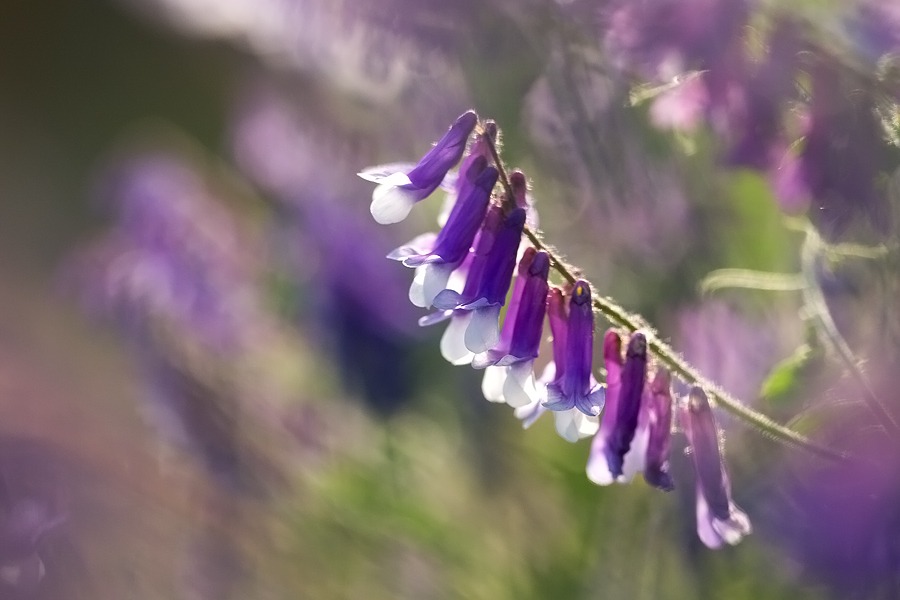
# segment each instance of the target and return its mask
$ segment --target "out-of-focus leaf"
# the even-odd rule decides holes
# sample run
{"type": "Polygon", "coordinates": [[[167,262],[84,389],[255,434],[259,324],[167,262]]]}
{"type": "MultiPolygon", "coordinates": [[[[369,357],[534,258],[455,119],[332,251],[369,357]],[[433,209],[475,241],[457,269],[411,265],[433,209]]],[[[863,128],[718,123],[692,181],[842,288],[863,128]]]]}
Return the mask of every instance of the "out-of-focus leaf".
{"type": "Polygon", "coordinates": [[[699,290],[704,294],[721,289],[730,288],[741,288],[768,291],[797,291],[802,290],[805,284],[801,274],[785,273],[779,273],[741,269],[720,269],[711,272],[699,283],[699,290]]]}
{"type": "Polygon", "coordinates": [[[772,402],[778,402],[790,396],[802,383],[814,360],[821,356],[821,352],[814,349],[807,344],[803,344],[789,357],[775,365],[761,387],[760,396],[772,402]]]}

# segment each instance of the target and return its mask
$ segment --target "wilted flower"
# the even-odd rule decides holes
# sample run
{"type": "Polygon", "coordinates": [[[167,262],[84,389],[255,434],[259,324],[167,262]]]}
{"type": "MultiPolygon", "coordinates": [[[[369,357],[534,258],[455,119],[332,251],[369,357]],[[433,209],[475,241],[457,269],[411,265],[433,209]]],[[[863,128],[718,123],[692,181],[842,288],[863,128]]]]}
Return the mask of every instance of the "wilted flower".
{"type": "MultiPolygon", "coordinates": [[[[605,402],[605,390],[596,381],[592,372],[594,322],[590,288],[585,281],[579,280],[575,284],[568,307],[565,332],[566,341],[564,351],[560,353],[554,353],[554,360],[556,364],[556,375],[552,383],[547,386],[546,408],[556,411],[575,408],[590,416],[598,416],[602,410],[605,402]]],[[[559,320],[562,315],[551,313],[551,327],[554,319],[559,320]]]]}
{"type": "Polygon", "coordinates": [[[734,504],[731,498],[730,483],[721,457],[718,432],[706,394],[701,388],[695,386],[691,389],[687,403],[683,406],[681,422],[687,436],[696,476],[697,496],[697,507],[696,514],[698,535],[704,544],[713,549],[721,547],[724,542],[733,545],[752,530],[749,520],[744,512],[734,504]]]}
{"type": "Polygon", "coordinates": [[[381,224],[397,223],[405,219],[414,205],[429,196],[440,186],[448,172],[459,162],[466,148],[467,141],[477,122],[477,115],[472,111],[468,111],[458,118],[447,133],[439,141],[415,166],[404,164],[389,164],[370,168],[358,174],[364,179],[377,183],[370,210],[376,221],[381,224]]]}

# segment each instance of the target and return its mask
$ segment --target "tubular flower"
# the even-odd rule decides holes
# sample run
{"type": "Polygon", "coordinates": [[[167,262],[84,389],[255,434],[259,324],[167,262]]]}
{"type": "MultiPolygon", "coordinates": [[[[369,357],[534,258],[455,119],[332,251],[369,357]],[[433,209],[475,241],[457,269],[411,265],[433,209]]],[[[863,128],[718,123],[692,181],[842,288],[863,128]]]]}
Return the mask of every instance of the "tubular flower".
{"type": "Polygon", "coordinates": [[[518,273],[513,286],[513,291],[501,332],[499,343],[493,348],[476,356],[471,365],[477,369],[486,369],[483,386],[486,398],[493,401],[504,401],[514,407],[526,406],[536,398],[536,391],[533,372],[533,362],[537,358],[541,339],[548,292],[549,256],[530,247],[526,250],[518,266],[518,273]]]}
{"type": "MultiPolygon", "coordinates": [[[[560,288],[552,288],[548,296],[547,307],[553,341],[554,356],[559,357],[560,362],[550,362],[536,382],[537,398],[530,404],[515,409],[515,416],[523,421],[523,428],[529,428],[547,409],[543,402],[547,394],[547,385],[555,380],[558,372],[563,368],[567,341],[567,322],[564,297],[560,288]]],[[[598,417],[584,414],[575,407],[567,410],[553,411],[557,433],[566,440],[573,443],[582,438],[589,437],[595,434],[599,426],[598,417]]]]}
{"type": "Polygon", "coordinates": [[[697,496],[697,531],[702,542],[711,549],[719,548],[725,543],[732,545],[738,543],[743,536],[749,534],[752,530],[749,520],[744,512],[734,504],[731,498],[730,485],[721,456],[717,429],[706,394],[701,388],[694,386],[690,392],[688,402],[682,408],[682,422],[691,450],[691,455],[696,474],[697,496]]]}
{"type": "MultiPolygon", "coordinates": [[[[572,443],[595,434],[599,426],[598,417],[585,415],[575,407],[568,410],[554,411],[555,425],[558,434],[564,439],[572,443]]],[[[553,349],[556,356],[564,357],[567,335],[567,323],[563,293],[559,288],[552,288],[548,294],[547,309],[551,326],[553,349]]],[[[555,380],[557,372],[557,364],[551,361],[545,368],[541,376],[535,383],[537,393],[536,398],[528,404],[515,409],[515,416],[523,422],[523,428],[529,428],[547,409],[543,403],[546,397],[546,389],[548,384],[555,380]]],[[[488,393],[484,390],[487,398],[488,393]]]]}
{"type": "MultiPolygon", "coordinates": [[[[547,387],[546,400],[544,404],[547,409],[558,411],[576,408],[588,416],[599,416],[605,403],[605,390],[596,381],[591,371],[594,324],[590,290],[586,281],[580,280],[576,282],[571,296],[565,330],[566,343],[563,352],[558,352],[554,347],[554,359],[556,363],[556,377],[547,387]]],[[[551,328],[555,318],[551,313],[551,328]]]]}
{"type": "Polygon", "coordinates": [[[645,463],[643,468],[645,481],[656,488],[666,491],[674,490],[674,482],[669,472],[668,462],[671,448],[672,401],[670,389],[670,375],[666,369],[659,367],[645,395],[642,405],[641,420],[637,437],[641,435],[642,425],[646,430],[646,440],[645,463]]]}
{"type": "Polygon", "coordinates": [[[630,339],[628,356],[624,364],[621,357],[621,339],[612,329],[606,335],[604,342],[604,354],[607,373],[607,402],[600,430],[593,440],[587,467],[587,476],[598,485],[607,485],[615,481],[622,483],[630,482],[636,473],[643,472],[646,481],[652,486],[668,491],[675,487],[668,473],[671,429],[671,398],[669,390],[669,373],[660,367],[651,385],[643,384],[639,404],[634,402],[633,387],[644,374],[629,371],[628,364],[637,365],[646,361],[646,340],[642,334],[637,334],[630,339]],[[634,411],[636,406],[640,409],[636,415],[634,411]],[[626,386],[625,380],[632,380],[626,386]]]}
{"type": "Polygon", "coordinates": [[[374,191],[370,211],[377,223],[384,224],[396,223],[405,219],[414,205],[432,194],[442,183],[449,170],[459,162],[465,150],[467,141],[477,122],[477,114],[472,111],[467,111],[456,120],[449,130],[433,148],[412,168],[406,164],[392,164],[369,168],[358,174],[362,178],[379,184],[374,191]]]}
{"type": "Polygon", "coordinates": [[[504,217],[501,208],[494,206],[489,210],[480,234],[462,293],[447,288],[436,296],[433,305],[441,311],[471,311],[471,320],[465,330],[464,345],[471,352],[477,354],[491,349],[500,341],[499,316],[508,291],[525,222],[525,209],[517,208],[504,217]]]}
{"type": "MultiPolygon", "coordinates": [[[[587,466],[587,475],[594,482],[600,485],[607,485],[616,481],[630,481],[637,469],[631,469],[633,461],[631,457],[636,451],[621,456],[616,454],[610,444],[619,424],[618,418],[620,403],[624,362],[622,358],[622,340],[615,331],[610,330],[604,336],[604,362],[607,373],[606,380],[606,402],[603,418],[598,432],[592,442],[591,451],[587,466]],[[623,457],[625,466],[623,475],[623,457]]],[[[619,432],[618,439],[623,436],[619,432]]]]}
{"type": "Polygon", "coordinates": [[[479,156],[457,180],[461,198],[454,206],[446,225],[436,237],[430,233],[419,236],[406,245],[396,249],[387,256],[392,259],[401,261],[405,266],[419,268],[410,290],[410,299],[416,306],[429,307],[438,292],[445,288],[452,272],[458,268],[467,256],[486,214],[492,191],[499,175],[495,168],[486,166],[486,158],[479,156]]]}

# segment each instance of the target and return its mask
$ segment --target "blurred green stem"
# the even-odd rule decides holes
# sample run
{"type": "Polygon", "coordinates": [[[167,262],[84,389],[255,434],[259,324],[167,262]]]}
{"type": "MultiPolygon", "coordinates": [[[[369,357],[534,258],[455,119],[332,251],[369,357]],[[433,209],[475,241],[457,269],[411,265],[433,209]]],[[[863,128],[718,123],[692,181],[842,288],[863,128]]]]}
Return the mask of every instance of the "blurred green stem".
{"type": "Polygon", "coordinates": [[[836,326],[824,296],[817,273],[820,262],[830,249],[811,225],[806,232],[806,236],[801,252],[801,272],[805,282],[803,290],[804,303],[817,329],[827,343],[845,364],[859,387],[865,402],[880,421],[886,431],[896,434],[900,433],[900,427],[872,390],[856,358],[836,326]]]}

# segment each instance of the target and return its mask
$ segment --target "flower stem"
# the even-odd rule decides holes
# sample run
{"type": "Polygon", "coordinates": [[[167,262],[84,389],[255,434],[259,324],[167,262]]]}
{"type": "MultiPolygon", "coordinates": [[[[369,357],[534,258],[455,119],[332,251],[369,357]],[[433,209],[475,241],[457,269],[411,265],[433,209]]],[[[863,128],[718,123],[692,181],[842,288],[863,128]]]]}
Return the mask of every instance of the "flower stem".
{"type": "MultiPolygon", "coordinates": [[[[817,444],[805,436],[783,425],[777,423],[765,415],[752,409],[735,398],[704,377],[680,355],[658,337],[653,329],[642,316],[630,313],[610,298],[598,294],[592,289],[594,310],[613,324],[633,333],[639,330],[646,336],[649,348],[656,358],[687,384],[700,386],[717,405],[734,416],[776,440],[801,448],[821,457],[837,460],[844,458],[842,453],[817,444]]],[[[523,233],[535,248],[548,254],[551,266],[566,282],[574,284],[578,278],[575,274],[578,270],[565,261],[557,250],[544,242],[541,233],[526,226],[523,233]]],[[[513,194],[506,171],[494,142],[486,137],[494,164],[500,175],[499,179],[507,197],[512,198],[513,194]]]]}

